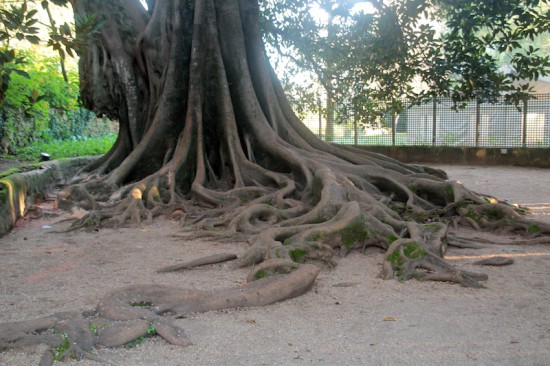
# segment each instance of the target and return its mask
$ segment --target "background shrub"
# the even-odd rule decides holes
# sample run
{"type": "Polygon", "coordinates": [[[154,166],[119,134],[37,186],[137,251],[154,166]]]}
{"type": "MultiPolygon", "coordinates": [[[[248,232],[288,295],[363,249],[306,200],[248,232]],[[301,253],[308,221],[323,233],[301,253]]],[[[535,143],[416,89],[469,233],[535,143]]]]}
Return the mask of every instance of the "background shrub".
{"type": "Polygon", "coordinates": [[[78,75],[74,68],[68,70],[69,83],[65,82],[59,69],[58,58],[45,56],[30,49],[21,52],[27,63],[17,66],[29,76],[13,73],[10,77],[10,83],[5,95],[4,101],[0,108],[0,147],[2,152],[16,155],[20,149],[34,142],[50,142],[75,138],[80,139],[88,137],[113,134],[117,132],[117,125],[108,119],[96,117],[94,113],[80,106],[79,99],[78,75]]]}

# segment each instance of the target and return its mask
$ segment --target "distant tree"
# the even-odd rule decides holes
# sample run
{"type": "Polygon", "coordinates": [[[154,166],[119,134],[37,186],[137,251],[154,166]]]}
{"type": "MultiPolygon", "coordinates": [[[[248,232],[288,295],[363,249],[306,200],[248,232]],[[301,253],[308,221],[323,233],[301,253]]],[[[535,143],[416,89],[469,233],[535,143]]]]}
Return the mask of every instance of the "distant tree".
{"type": "MultiPolygon", "coordinates": [[[[550,60],[548,53],[533,46],[529,41],[540,35],[548,34],[550,23],[548,2],[544,0],[526,1],[507,0],[503,1],[484,0],[476,1],[430,0],[358,1],[310,0],[301,1],[287,0],[263,2],[264,36],[268,44],[291,65],[291,74],[295,76],[294,68],[311,72],[322,87],[329,99],[336,99],[351,107],[364,123],[384,110],[397,111],[403,109],[402,96],[414,101],[435,95],[449,97],[458,104],[474,98],[483,101],[493,101],[504,92],[510,102],[518,102],[529,90],[528,80],[534,80],[550,71],[550,60]],[[505,75],[500,68],[504,53],[512,71],[505,75]],[[513,84],[520,79],[521,85],[513,84]],[[421,85],[421,90],[412,86],[421,85]]],[[[310,98],[297,101],[315,107],[310,98]]]]}

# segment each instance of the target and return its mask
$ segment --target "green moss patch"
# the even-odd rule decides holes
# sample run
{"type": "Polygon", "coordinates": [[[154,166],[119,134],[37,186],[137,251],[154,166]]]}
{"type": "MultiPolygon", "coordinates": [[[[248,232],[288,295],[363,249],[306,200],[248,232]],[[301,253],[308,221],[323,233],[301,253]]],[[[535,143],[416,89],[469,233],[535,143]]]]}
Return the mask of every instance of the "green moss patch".
{"type": "Polygon", "coordinates": [[[426,253],[424,249],[420,244],[416,243],[412,242],[414,243],[409,243],[404,246],[404,255],[408,258],[412,259],[416,259],[424,257],[426,253]]]}
{"type": "Polygon", "coordinates": [[[422,225],[422,227],[432,232],[436,232],[440,230],[441,229],[439,225],[431,223],[432,224],[428,224],[422,225]]]}
{"type": "Polygon", "coordinates": [[[397,235],[391,234],[387,237],[387,239],[390,244],[399,239],[399,237],[397,235]]]}
{"type": "MultiPolygon", "coordinates": [[[[426,251],[424,249],[420,244],[413,242],[405,244],[402,248],[404,256],[410,259],[415,259],[422,258],[426,255],[426,251]]],[[[395,271],[398,277],[398,278],[402,278],[402,268],[405,259],[401,256],[400,252],[400,248],[397,248],[389,255],[387,259],[392,265],[392,267],[395,271]]]]}
{"type": "Polygon", "coordinates": [[[528,233],[532,234],[536,234],[541,232],[541,227],[536,224],[532,224],[528,226],[527,231],[528,233]]]}
{"type": "Polygon", "coordinates": [[[126,344],[123,346],[127,349],[130,349],[135,347],[143,343],[149,338],[155,335],[156,333],[156,327],[152,324],[146,329],[146,334],[141,336],[126,344]]]}
{"type": "Polygon", "coordinates": [[[306,258],[308,253],[307,252],[305,249],[299,248],[295,248],[297,249],[290,250],[288,253],[292,261],[296,262],[297,263],[304,263],[305,259],[306,258]]]}
{"type": "Polygon", "coordinates": [[[370,236],[365,224],[365,219],[362,214],[359,218],[351,223],[339,232],[341,238],[341,242],[344,247],[349,250],[358,242],[366,241],[370,236]]]}

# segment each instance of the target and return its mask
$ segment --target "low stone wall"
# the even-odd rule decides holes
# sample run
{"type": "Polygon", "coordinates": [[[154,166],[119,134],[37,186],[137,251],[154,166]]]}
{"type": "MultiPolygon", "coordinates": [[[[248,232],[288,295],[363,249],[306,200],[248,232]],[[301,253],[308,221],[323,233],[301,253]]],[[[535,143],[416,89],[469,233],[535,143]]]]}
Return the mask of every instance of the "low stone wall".
{"type": "Polygon", "coordinates": [[[25,215],[29,208],[35,204],[37,198],[43,198],[44,194],[53,186],[66,184],[79,170],[94,159],[96,157],[81,157],[77,158],[67,159],[45,162],[36,169],[20,173],[16,173],[0,179],[0,237],[9,232],[17,220],[25,215]]]}
{"type": "Polygon", "coordinates": [[[478,148],[456,147],[411,146],[356,146],[359,148],[369,151],[383,154],[405,163],[434,163],[449,164],[472,165],[502,165],[550,168],[550,148],[478,148]]]}

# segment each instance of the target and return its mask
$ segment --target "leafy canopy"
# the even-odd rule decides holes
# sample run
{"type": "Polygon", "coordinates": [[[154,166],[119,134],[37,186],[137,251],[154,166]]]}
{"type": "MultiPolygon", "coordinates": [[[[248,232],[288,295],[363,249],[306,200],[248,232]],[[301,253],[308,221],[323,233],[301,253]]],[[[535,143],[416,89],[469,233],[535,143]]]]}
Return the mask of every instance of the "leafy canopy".
{"type": "MultiPolygon", "coordinates": [[[[401,101],[404,95],[417,101],[434,95],[451,97],[456,104],[475,98],[484,101],[493,101],[502,93],[506,93],[510,102],[517,102],[530,91],[528,81],[550,73],[550,60],[548,49],[536,47],[542,37],[549,40],[550,13],[548,0],[374,0],[368,1],[302,0],[267,0],[262,2],[264,35],[284,80],[288,81],[299,72],[311,74],[326,94],[349,105],[363,117],[373,112],[373,101],[384,101],[386,110],[398,111],[404,107],[401,101]],[[506,72],[501,72],[506,64],[506,72]]],[[[317,105],[310,83],[287,88],[308,97],[309,107],[317,105]]]]}

